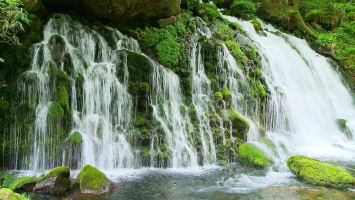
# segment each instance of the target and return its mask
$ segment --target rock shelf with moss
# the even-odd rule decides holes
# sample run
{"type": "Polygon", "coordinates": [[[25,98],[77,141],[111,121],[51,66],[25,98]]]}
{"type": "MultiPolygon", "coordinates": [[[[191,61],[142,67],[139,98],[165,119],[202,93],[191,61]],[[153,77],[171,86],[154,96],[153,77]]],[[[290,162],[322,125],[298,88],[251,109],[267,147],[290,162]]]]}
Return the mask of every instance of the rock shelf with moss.
{"type": "Polygon", "coordinates": [[[296,176],[304,181],[314,184],[319,185],[338,187],[346,188],[355,186],[355,179],[349,173],[342,169],[336,167],[330,166],[319,161],[305,156],[295,155],[290,157],[287,161],[287,165],[289,168],[296,176]]]}

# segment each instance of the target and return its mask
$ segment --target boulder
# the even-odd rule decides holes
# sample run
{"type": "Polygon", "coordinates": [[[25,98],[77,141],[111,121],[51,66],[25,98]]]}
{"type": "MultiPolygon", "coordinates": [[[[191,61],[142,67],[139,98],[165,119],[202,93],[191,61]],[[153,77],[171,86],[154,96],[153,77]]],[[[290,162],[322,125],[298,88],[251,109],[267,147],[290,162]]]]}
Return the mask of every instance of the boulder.
{"type": "Polygon", "coordinates": [[[22,195],[15,193],[11,190],[9,189],[4,188],[0,189],[0,199],[3,200],[29,200],[28,198],[22,195]]]}
{"type": "Polygon", "coordinates": [[[22,0],[23,4],[24,7],[26,11],[32,14],[35,14],[41,17],[43,17],[47,14],[47,10],[45,6],[43,4],[41,0],[22,0]]]}
{"type": "Polygon", "coordinates": [[[259,149],[252,144],[248,143],[243,143],[239,148],[239,161],[242,165],[251,167],[256,168],[262,169],[267,167],[274,162],[268,157],[264,154],[264,152],[259,149]]]}
{"type": "Polygon", "coordinates": [[[158,20],[157,23],[158,23],[160,27],[164,27],[171,24],[175,23],[177,20],[178,19],[174,16],[171,16],[171,17],[163,19],[158,20]]]}
{"type": "Polygon", "coordinates": [[[59,193],[65,191],[69,189],[71,185],[70,176],[70,169],[67,167],[58,167],[53,169],[43,177],[38,179],[40,180],[38,182],[33,189],[33,191],[37,191],[49,193],[59,193]]]}
{"type": "Polygon", "coordinates": [[[85,165],[80,172],[77,177],[77,182],[79,182],[80,188],[81,193],[86,193],[98,195],[109,192],[113,187],[113,183],[107,179],[106,175],[96,168],[90,165],[85,165]]]}
{"type": "Polygon", "coordinates": [[[347,172],[342,169],[325,164],[317,160],[309,158],[310,157],[299,155],[295,155],[290,157],[287,161],[287,165],[289,168],[296,176],[304,181],[314,184],[319,185],[338,187],[346,188],[349,187],[353,187],[355,184],[355,179],[347,172]]]}

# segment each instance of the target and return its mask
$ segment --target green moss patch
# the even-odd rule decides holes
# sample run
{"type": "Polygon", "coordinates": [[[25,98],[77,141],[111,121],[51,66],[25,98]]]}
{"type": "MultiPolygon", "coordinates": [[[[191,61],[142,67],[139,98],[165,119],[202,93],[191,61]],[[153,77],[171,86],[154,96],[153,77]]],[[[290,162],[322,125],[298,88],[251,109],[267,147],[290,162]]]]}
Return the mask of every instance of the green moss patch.
{"type": "Polygon", "coordinates": [[[336,187],[353,187],[355,184],[355,179],[347,172],[341,169],[336,167],[330,166],[319,161],[305,156],[295,155],[290,157],[287,161],[287,165],[292,172],[299,178],[307,182],[319,185],[331,186],[336,187]]]}
{"type": "Polygon", "coordinates": [[[249,124],[246,120],[233,110],[231,110],[229,114],[230,119],[232,123],[232,126],[236,134],[233,135],[241,139],[246,140],[246,137],[249,130],[250,125],[249,124]]]}
{"type": "Polygon", "coordinates": [[[269,158],[259,149],[252,144],[248,143],[243,143],[239,148],[239,161],[242,165],[251,167],[256,168],[265,168],[274,162],[269,158]]]}
{"type": "Polygon", "coordinates": [[[22,187],[25,187],[25,185],[33,185],[32,189],[37,182],[38,182],[38,178],[28,177],[23,177],[21,178],[20,178],[14,181],[9,187],[9,189],[13,190],[14,191],[22,187]]]}
{"type": "Polygon", "coordinates": [[[30,199],[26,197],[26,196],[18,194],[9,189],[4,188],[0,189],[0,199],[9,200],[28,200],[30,199]]]}
{"type": "Polygon", "coordinates": [[[105,187],[106,189],[108,180],[106,176],[106,175],[96,168],[90,165],[85,165],[80,172],[77,177],[77,181],[79,181],[80,185],[80,189],[82,193],[86,193],[101,194],[102,192],[102,188],[105,187]]]}
{"type": "Polygon", "coordinates": [[[75,132],[71,135],[69,136],[69,140],[70,144],[74,145],[72,146],[76,146],[80,144],[81,144],[82,140],[82,136],[81,133],[80,133],[76,131],[77,132],[75,132]]]}
{"type": "Polygon", "coordinates": [[[51,104],[48,109],[48,113],[47,116],[48,118],[53,120],[60,119],[64,116],[64,111],[59,103],[55,102],[51,104]]]}
{"type": "Polygon", "coordinates": [[[9,188],[7,187],[11,186],[9,185],[15,181],[14,175],[13,177],[11,174],[4,173],[0,173],[0,179],[5,179],[2,182],[1,187],[5,188],[9,188]]]}

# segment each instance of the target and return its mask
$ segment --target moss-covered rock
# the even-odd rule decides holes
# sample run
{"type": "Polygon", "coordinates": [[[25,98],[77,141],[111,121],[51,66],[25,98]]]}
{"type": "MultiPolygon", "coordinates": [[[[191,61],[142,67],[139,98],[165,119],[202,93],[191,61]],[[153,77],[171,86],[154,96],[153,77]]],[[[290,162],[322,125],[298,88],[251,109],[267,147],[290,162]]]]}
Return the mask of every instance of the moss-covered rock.
{"type": "Polygon", "coordinates": [[[222,92],[223,98],[226,104],[226,107],[228,108],[230,107],[231,99],[232,101],[232,96],[230,92],[226,86],[225,85],[222,89],[222,92]]]}
{"type": "Polygon", "coordinates": [[[32,192],[34,188],[38,181],[38,179],[37,178],[29,177],[23,177],[14,181],[9,187],[9,189],[14,191],[17,192],[32,192]]]}
{"type": "Polygon", "coordinates": [[[1,172],[0,175],[0,186],[4,188],[8,188],[10,185],[10,184],[14,182],[15,180],[14,176],[10,174],[4,173],[1,172]]]}
{"type": "Polygon", "coordinates": [[[72,146],[76,146],[81,144],[82,140],[82,136],[81,133],[80,133],[77,131],[75,132],[69,136],[69,142],[72,146]]]}
{"type": "Polygon", "coordinates": [[[216,92],[214,95],[215,105],[218,110],[222,108],[223,106],[223,94],[220,92],[216,92]]]}
{"type": "Polygon", "coordinates": [[[200,4],[196,5],[195,10],[196,14],[200,16],[202,18],[207,22],[213,22],[217,19],[223,20],[223,19],[219,13],[216,6],[214,4],[204,3],[205,4],[200,4]]]}
{"type": "Polygon", "coordinates": [[[29,200],[29,198],[27,198],[27,197],[16,193],[9,189],[3,188],[1,189],[0,190],[0,199],[3,200],[29,200]]]}
{"type": "Polygon", "coordinates": [[[261,22],[257,20],[254,20],[250,23],[252,23],[254,28],[256,32],[258,32],[263,30],[261,24],[261,22]]]}
{"type": "Polygon", "coordinates": [[[71,184],[70,177],[70,171],[69,167],[57,167],[53,169],[43,177],[39,178],[37,183],[33,189],[33,191],[37,191],[49,193],[59,193],[65,191],[69,189],[71,184]]]}
{"type": "Polygon", "coordinates": [[[52,120],[56,120],[61,119],[64,115],[64,111],[59,103],[55,102],[54,102],[49,106],[47,115],[48,119],[52,120]]]}
{"type": "Polygon", "coordinates": [[[231,110],[229,114],[230,114],[229,116],[232,123],[233,132],[233,136],[236,137],[237,137],[243,140],[246,140],[247,134],[249,130],[249,126],[250,126],[248,122],[237,113],[233,110],[231,110]]]}
{"type": "Polygon", "coordinates": [[[139,86],[139,90],[140,94],[146,95],[147,93],[148,95],[149,89],[149,84],[144,82],[142,84],[141,82],[139,86]]]}
{"type": "Polygon", "coordinates": [[[98,195],[104,193],[108,192],[112,189],[113,185],[112,182],[107,179],[106,175],[96,168],[90,165],[85,165],[80,172],[77,177],[77,181],[79,182],[80,186],[81,193],[89,193],[98,195]]]}
{"type": "Polygon", "coordinates": [[[38,16],[43,17],[47,14],[47,10],[45,6],[43,4],[41,0],[22,0],[23,4],[26,11],[32,14],[34,14],[38,16]]]}
{"type": "Polygon", "coordinates": [[[296,176],[304,181],[315,184],[320,185],[330,186],[337,187],[353,187],[355,184],[355,179],[347,172],[339,168],[327,165],[317,160],[312,159],[305,156],[295,155],[290,157],[287,161],[287,165],[290,169],[296,176]]]}
{"type": "Polygon", "coordinates": [[[239,161],[242,165],[251,167],[256,168],[265,168],[274,162],[268,157],[259,149],[252,144],[248,143],[243,143],[239,148],[239,161]]]}

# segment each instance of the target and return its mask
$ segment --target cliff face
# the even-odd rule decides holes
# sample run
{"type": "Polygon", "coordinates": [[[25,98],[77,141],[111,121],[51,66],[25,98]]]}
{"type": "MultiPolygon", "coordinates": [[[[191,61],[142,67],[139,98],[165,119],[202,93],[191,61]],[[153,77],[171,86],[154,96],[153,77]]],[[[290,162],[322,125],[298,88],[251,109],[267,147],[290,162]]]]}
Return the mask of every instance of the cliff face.
{"type": "MultiPolygon", "coordinates": [[[[44,4],[49,4],[55,6],[60,6],[67,7],[85,15],[90,15],[95,17],[112,21],[130,20],[153,19],[157,19],[166,18],[177,14],[180,12],[180,8],[181,0],[115,0],[47,0],[42,0],[44,4]]],[[[33,11],[37,12],[39,9],[34,9],[34,5],[38,5],[39,8],[42,3],[41,0],[30,0],[26,2],[25,8],[29,8],[29,12],[33,11]]]]}

